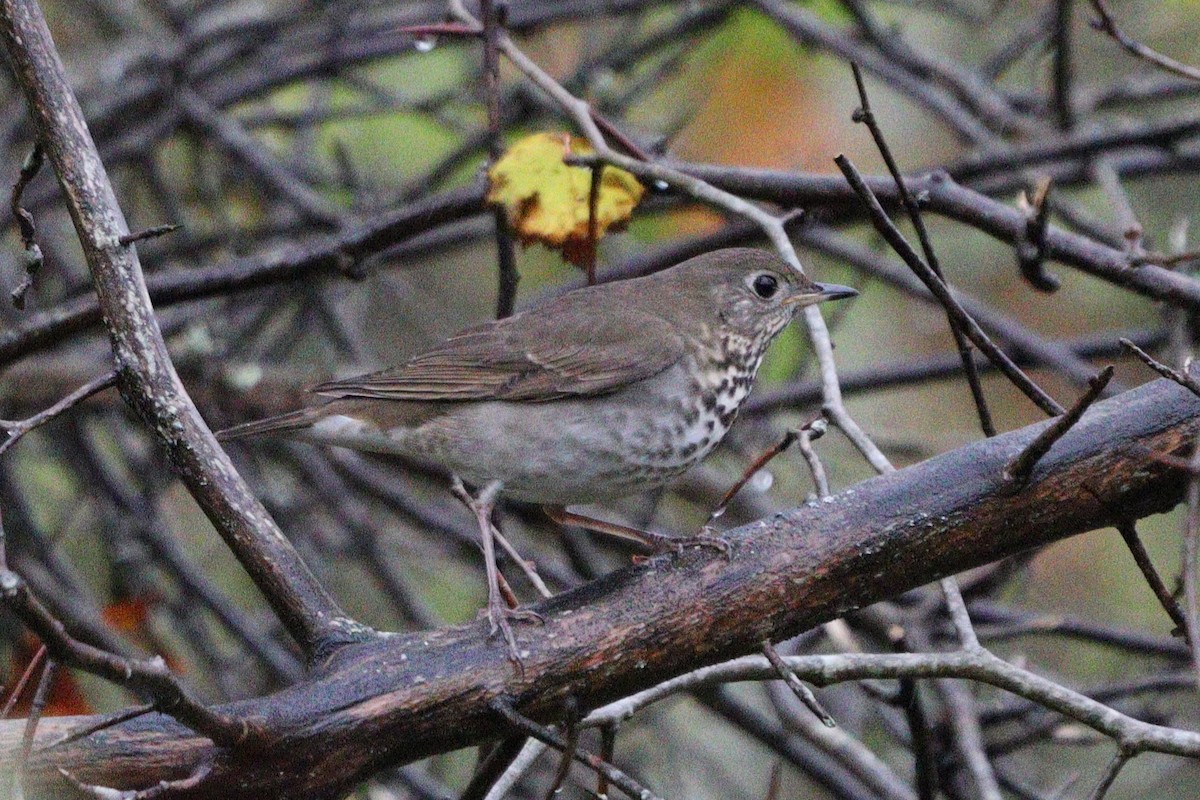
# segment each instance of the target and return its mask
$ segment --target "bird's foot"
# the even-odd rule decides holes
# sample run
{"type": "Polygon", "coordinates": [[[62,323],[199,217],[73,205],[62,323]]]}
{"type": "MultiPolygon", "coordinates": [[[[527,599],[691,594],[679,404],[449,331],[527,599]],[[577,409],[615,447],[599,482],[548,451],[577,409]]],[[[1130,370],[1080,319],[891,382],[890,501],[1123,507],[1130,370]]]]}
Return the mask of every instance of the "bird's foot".
{"type": "Polygon", "coordinates": [[[724,538],[706,534],[710,529],[706,528],[702,530],[702,535],[691,537],[674,537],[604,521],[566,511],[563,507],[543,506],[544,511],[551,520],[559,524],[568,525],[575,525],[594,531],[636,541],[648,548],[651,552],[650,556],[633,556],[634,563],[644,563],[651,558],[665,553],[680,554],[685,547],[694,546],[713,548],[723,553],[728,560],[731,556],[731,543],[724,538]]]}
{"type": "Polygon", "coordinates": [[[490,625],[489,638],[495,637],[498,633],[502,635],[509,652],[509,659],[519,666],[523,667],[518,647],[512,629],[511,622],[544,624],[545,618],[536,612],[527,609],[511,608],[501,600],[497,603],[489,602],[485,612],[490,625]]]}
{"type": "Polygon", "coordinates": [[[732,559],[732,544],[725,538],[711,534],[709,529],[705,527],[699,535],[688,537],[676,537],[650,532],[644,532],[647,538],[646,543],[651,549],[654,556],[670,553],[678,556],[686,547],[700,547],[718,550],[728,561],[732,559]]]}

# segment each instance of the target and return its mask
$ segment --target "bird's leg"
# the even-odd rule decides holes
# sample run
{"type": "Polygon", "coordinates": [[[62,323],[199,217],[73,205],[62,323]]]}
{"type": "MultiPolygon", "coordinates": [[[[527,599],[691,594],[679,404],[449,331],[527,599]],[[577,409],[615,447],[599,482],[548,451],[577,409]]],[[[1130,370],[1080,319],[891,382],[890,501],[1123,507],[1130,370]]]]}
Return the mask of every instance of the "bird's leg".
{"type": "Polygon", "coordinates": [[[649,548],[655,554],[667,552],[681,552],[686,546],[697,546],[714,548],[728,556],[731,546],[729,542],[722,538],[709,535],[690,537],[674,537],[601,520],[568,511],[563,506],[543,506],[543,512],[554,522],[560,525],[572,525],[589,530],[636,541],[649,548]]]}
{"type": "MultiPolygon", "coordinates": [[[[502,548],[523,572],[534,587],[545,599],[553,595],[537,572],[535,563],[524,559],[504,535],[500,528],[498,519],[493,519],[491,524],[492,534],[496,543],[502,548]]],[[[475,515],[474,500],[459,477],[455,475],[452,477],[451,492],[475,515]]],[[[502,592],[510,608],[515,608],[518,604],[502,573],[498,573],[502,592]]],[[[521,612],[538,621],[544,620],[533,612],[521,612]]]]}
{"type": "Polygon", "coordinates": [[[542,620],[539,614],[510,608],[504,601],[500,588],[500,574],[496,563],[494,529],[490,518],[503,483],[499,481],[492,481],[480,490],[477,496],[472,498],[456,475],[453,480],[452,491],[475,515],[481,534],[488,588],[487,613],[490,625],[490,636],[500,632],[504,638],[512,660],[520,665],[520,660],[516,642],[509,623],[509,619],[528,620],[542,620]]]}
{"type": "Polygon", "coordinates": [[[510,610],[503,600],[499,585],[499,571],[496,562],[494,537],[490,519],[496,497],[502,485],[499,481],[493,481],[483,488],[475,499],[474,510],[481,533],[488,589],[487,611],[490,624],[490,635],[494,636],[498,630],[502,633],[513,658],[519,660],[516,642],[506,615],[510,610]]]}
{"type": "Polygon", "coordinates": [[[796,441],[800,440],[802,448],[806,443],[821,437],[827,429],[823,411],[798,428],[790,429],[785,433],[781,440],[769,448],[754,460],[745,470],[742,475],[723,496],[702,528],[702,532],[712,531],[712,524],[725,513],[729,504],[742,488],[761,470],[775,458],[783,453],[796,441]]]}
{"type": "Polygon", "coordinates": [[[761,470],[772,460],[791,446],[800,435],[800,429],[789,429],[781,440],[761,454],[746,468],[741,476],[724,495],[709,516],[701,531],[710,531],[713,523],[725,513],[729,504],[742,488],[761,470]]]}

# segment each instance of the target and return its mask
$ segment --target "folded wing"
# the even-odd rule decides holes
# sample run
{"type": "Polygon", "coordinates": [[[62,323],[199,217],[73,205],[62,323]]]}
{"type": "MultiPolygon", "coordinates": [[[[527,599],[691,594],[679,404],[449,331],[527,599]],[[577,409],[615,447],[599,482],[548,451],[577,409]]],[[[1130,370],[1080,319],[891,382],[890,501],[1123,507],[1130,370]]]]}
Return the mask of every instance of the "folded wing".
{"type": "Polygon", "coordinates": [[[421,401],[493,400],[549,401],[566,397],[604,394],[662,372],[683,358],[684,344],[668,324],[658,317],[626,308],[613,313],[579,307],[588,293],[582,292],[536,310],[467,329],[396,368],[319,385],[312,390],[326,396],[340,398],[368,398],[421,401]]]}

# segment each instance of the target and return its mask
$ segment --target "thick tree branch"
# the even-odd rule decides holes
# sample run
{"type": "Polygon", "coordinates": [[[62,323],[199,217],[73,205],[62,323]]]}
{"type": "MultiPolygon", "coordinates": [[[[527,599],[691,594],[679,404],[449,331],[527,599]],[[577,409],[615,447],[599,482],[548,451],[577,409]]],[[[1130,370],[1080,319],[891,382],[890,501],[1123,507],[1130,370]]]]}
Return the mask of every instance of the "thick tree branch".
{"type": "MultiPolygon", "coordinates": [[[[503,695],[528,718],[553,722],[569,695],[586,711],[700,667],[756,650],[766,638],[778,639],[950,574],[1082,532],[1168,509],[1179,501],[1187,477],[1154,456],[1187,453],[1200,430],[1200,399],[1172,382],[1161,380],[1095,405],[1039,462],[1026,489],[1016,498],[1005,490],[1003,467],[1050,423],[1043,423],[961,448],[921,464],[860,483],[823,503],[805,506],[728,533],[735,550],[731,561],[697,550],[624,570],[535,607],[547,624],[518,630],[525,670],[515,672],[502,645],[487,641],[485,622],[345,646],[325,665],[321,676],[265,698],[222,706],[222,712],[254,720],[278,743],[247,761],[219,763],[191,797],[239,798],[284,796],[333,797],[376,769],[508,734],[487,704],[503,695]]],[[[165,718],[151,715],[33,757],[31,783],[54,784],[61,766],[84,782],[126,787],[185,776],[211,752],[211,744],[165,718]]],[[[44,721],[37,742],[46,744],[89,718],[44,721]]],[[[15,749],[21,725],[0,726],[0,768],[15,749]]],[[[1192,748],[1161,740],[1165,752],[1192,753],[1192,748]]]]}

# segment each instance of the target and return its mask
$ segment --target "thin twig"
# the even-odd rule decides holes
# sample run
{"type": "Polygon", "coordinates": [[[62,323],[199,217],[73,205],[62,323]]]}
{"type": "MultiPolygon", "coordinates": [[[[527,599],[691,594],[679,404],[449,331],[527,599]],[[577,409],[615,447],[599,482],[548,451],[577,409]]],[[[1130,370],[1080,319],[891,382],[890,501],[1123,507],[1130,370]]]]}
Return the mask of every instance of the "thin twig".
{"type": "MultiPolygon", "coordinates": [[[[1118,741],[1127,742],[1141,750],[1200,755],[1200,733],[1163,727],[1136,719],[1082,694],[1001,659],[984,649],[977,651],[812,655],[783,657],[786,664],[800,678],[818,686],[827,686],[852,680],[914,678],[962,678],[983,682],[1027,698],[1118,741]]],[[[682,675],[593,711],[580,723],[586,727],[595,727],[627,719],[646,706],[684,691],[736,681],[778,679],[778,673],[764,656],[747,656],[682,675]]]]}
{"type": "Polygon", "coordinates": [[[156,226],[136,232],[123,235],[118,238],[118,242],[124,246],[137,242],[149,239],[157,238],[171,233],[180,229],[181,225],[173,223],[169,223],[156,226]]]}
{"type": "Polygon", "coordinates": [[[279,159],[237,121],[189,86],[182,85],[175,87],[174,102],[187,118],[190,124],[203,133],[231,159],[271,188],[299,214],[311,223],[335,230],[342,226],[345,212],[310,185],[279,159]]]}
{"type": "Polygon", "coordinates": [[[641,161],[652,161],[652,154],[641,147],[605,116],[592,109],[591,116],[597,127],[606,135],[612,137],[613,141],[630,156],[641,161]]]}
{"type": "Polygon", "coordinates": [[[1088,796],[1088,800],[1103,800],[1122,769],[1137,753],[1125,748],[1120,748],[1108,765],[1097,786],[1088,796]]]}
{"type": "Polygon", "coordinates": [[[1053,102],[1059,128],[1066,131],[1074,126],[1074,115],[1071,85],[1073,79],[1071,57],[1071,41],[1073,0],[1055,0],[1053,83],[1053,102]]]}
{"type": "Polygon", "coordinates": [[[822,406],[826,416],[832,424],[836,425],[866,459],[874,469],[881,473],[893,472],[894,467],[886,456],[856,422],[845,407],[833,352],[833,345],[827,325],[818,307],[813,305],[804,308],[804,317],[812,347],[817,358],[822,398],[822,406]]]}
{"type": "MultiPolygon", "coordinates": [[[[503,148],[502,117],[500,103],[500,86],[498,40],[503,30],[503,5],[497,6],[494,0],[480,0],[479,10],[482,18],[483,46],[483,79],[487,119],[489,168],[502,156],[503,148]]],[[[514,309],[520,276],[516,266],[515,248],[509,227],[506,211],[497,204],[492,209],[497,250],[498,282],[496,317],[503,318],[511,315],[514,309]]]]}
{"type": "Polygon", "coordinates": [[[528,748],[529,744],[538,744],[524,734],[504,738],[482,758],[470,780],[458,796],[458,800],[481,800],[493,794],[495,785],[528,748]]]}
{"type": "MultiPolygon", "coordinates": [[[[944,282],[945,278],[916,200],[911,195],[871,107],[860,68],[856,62],[850,63],[861,105],[853,114],[853,119],[866,125],[896,185],[901,202],[907,213],[916,233],[929,267],[940,281],[944,282]]],[[[981,386],[978,368],[974,360],[972,350],[961,325],[947,310],[947,318],[955,344],[963,364],[964,371],[983,433],[988,437],[995,436],[996,429],[981,386]]]]}
{"type": "Polygon", "coordinates": [[[1169,267],[1191,262],[1200,261],[1200,251],[1193,250],[1174,254],[1152,253],[1144,253],[1136,255],[1130,259],[1131,266],[1140,266],[1146,264],[1152,264],[1165,267],[1169,267]]]}
{"type": "Polygon", "coordinates": [[[1144,227],[1138,218],[1128,193],[1123,185],[1111,158],[1102,156],[1093,161],[1090,168],[1094,179],[1110,201],[1120,234],[1126,250],[1133,258],[1143,250],[1142,244],[1144,233],[1144,227]]]}
{"type": "MultiPolygon", "coordinates": [[[[562,752],[568,751],[568,742],[556,732],[531,720],[518,712],[506,698],[497,697],[489,702],[489,707],[501,716],[513,728],[531,736],[562,752]]],[[[574,759],[587,766],[594,771],[605,776],[606,780],[631,797],[640,800],[663,800],[659,796],[639,784],[624,772],[598,757],[582,749],[576,749],[574,759]]]]}
{"type": "Polygon", "coordinates": [[[544,598],[548,598],[554,595],[539,574],[533,561],[523,558],[507,538],[496,525],[493,525],[493,535],[496,541],[509,556],[539,594],[544,598]]]}
{"type": "Polygon", "coordinates": [[[1153,370],[1163,377],[1173,381],[1186,388],[1200,397],[1200,382],[1186,372],[1172,368],[1154,358],[1133,342],[1125,338],[1118,339],[1121,345],[1131,352],[1153,370]]]}
{"type": "Polygon", "coordinates": [[[1049,199],[1052,180],[1044,176],[1036,184],[1031,197],[1023,192],[1018,199],[1018,205],[1028,218],[1024,235],[1017,243],[1015,249],[1020,273],[1031,286],[1043,292],[1055,292],[1062,282],[1045,268],[1048,254],[1047,235],[1051,205],[1049,199]]]}
{"type": "Polygon", "coordinates": [[[131,707],[102,717],[98,720],[77,730],[69,732],[58,739],[38,748],[38,753],[78,741],[101,731],[154,712],[157,710],[157,705],[150,703],[131,707]]]}
{"type": "Polygon", "coordinates": [[[580,715],[578,702],[574,696],[568,696],[564,710],[563,725],[566,735],[566,746],[561,755],[558,767],[545,796],[545,800],[552,800],[558,793],[569,773],[571,763],[577,752],[579,743],[579,727],[580,715]]]}
{"type": "Polygon", "coordinates": [[[471,38],[483,37],[483,33],[478,29],[460,23],[443,22],[397,27],[394,32],[408,34],[417,39],[426,37],[445,36],[471,38]]]}
{"type": "Polygon", "coordinates": [[[856,193],[867,207],[875,227],[936,297],[946,310],[955,317],[968,337],[1024,394],[1049,415],[1061,415],[1065,409],[1033,382],[987,335],[961,306],[944,283],[933,272],[890,219],[875,195],[851,161],[844,155],[838,155],[835,161],[856,193]]]}
{"type": "Polygon", "coordinates": [[[1197,585],[1197,560],[1200,555],[1200,439],[1198,439],[1190,463],[1191,470],[1185,494],[1187,510],[1182,540],[1181,571],[1184,599],[1184,615],[1186,636],[1192,655],[1193,667],[1196,672],[1197,686],[1200,690],[1200,592],[1197,585]]]}
{"type": "Polygon", "coordinates": [[[773,765],[769,776],[768,785],[764,796],[764,800],[778,800],[782,785],[782,761],[776,761],[773,765]]]}
{"type": "Polygon", "coordinates": [[[1113,375],[1114,369],[1110,364],[1104,368],[1090,383],[1089,387],[1069,410],[1059,416],[1010,462],[1004,471],[1005,480],[1009,482],[1012,491],[1018,490],[1027,484],[1036,465],[1055,443],[1075,425],[1087,410],[1099,397],[1113,375]]]}
{"type": "Polygon", "coordinates": [[[587,275],[587,285],[591,286],[596,283],[596,265],[598,253],[598,227],[597,206],[605,164],[593,164],[590,169],[590,177],[588,198],[587,255],[586,271],[587,275]]]}
{"type": "Polygon", "coordinates": [[[935,681],[935,687],[945,705],[953,734],[952,741],[975,784],[974,796],[984,800],[1002,800],[1002,794],[984,743],[977,705],[969,685],[948,681],[935,681]]]}
{"type": "Polygon", "coordinates": [[[8,700],[0,711],[0,720],[7,719],[16,706],[28,683],[41,666],[47,655],[47,648],[43,644],[36,651],[13,688],[8,700]]]}
{"type": "Polygon", "coordinates": [[[161,657],[145,660],[123,658],[80,641],[69,635],[63,626],[32,594],[23,580],[0,562],[0,601],[44,643],[50,656],[57,661],[153,696],[161,710],[222,746],[237,745],[255,733],[248,722],[206,708],[172,674],[161,657]]]}
{"type": "Polygon", "coordinates": [[[25,723],[20,747],[14,767],[18,798],[23,795],[21,788],[24,781],[25,767],[31,753],[36,732],[44,711],[49,701],[50,695],[59,667],[57,661],[50,657],[44,664],[25,723]]]}
{"type": "Polygon", "coordinates": [[[1002,76],[1012,65],[1018,61],[1036,45],[1045,40],[1051,31],[1053,18],[1057,9],[1047,8],[1041,12],[1028,15],[1011,34],[1009,40],[1000,45],[995,52],[982,62],[979,70],[983,77],[994,81],[1002,76]]]}
{"type": "Polygon", "coordinates": [[[36,227],[31,213],[22,206],[22,196],[26,188],[40,170],[44,160],[44,152],[39,141],[35,144],[22,166],[12,191],[10,202],[10,210],[17,223],[22,244],[25,254],[25,275],[21,282],[11,293],[12,302],[17,309],[24,309],[26,296],[37,274],[45,260],[42,251],[36,240],[36,227]]]}
{"type": "Polygon", "coordinates": [[[801,431],[797,442],[797,446],[805,460],[811,473],[816,493],[820,499],[831,495],[831,490],[825,469],[811,442],[824,434],[828,426],[825,419],[821,418],[804,427],[801,431]]]}
{"type": "MultiPolygon", "coordinates": [[[[939,782],[937,763],[937,742],[931,731],[925,712],[917,682],[910,678],[902,678],[899,682],[899,691],[896,701],[904,712],[912,741],[915,778],[919,800],[933,800],[937,797],[939,782]]],[[[890,627],[887,634],[896,653],[910,653],[904,629],[898,625],[890,627]]]]}
{"type": "Polygon", "coordinates": [[[827,727],[832,728],[837,727],[836,722],[820,703],[813,692],[790,670],[770,641],[766,639],[761,646],[762,652],[797,698],[827,727]]]}
{"type": "Polygon", "coordinates": [[[822,415],[818,415],[797,429],[789,429],[780,440],[757,457],[743,472],[739,479],[727,490],[709,516],[703,528],[708,528],[725,513],[729,504],[747,483],[761,470],[775,458],[787,450],[799,437],[803,431],[810,430],[814,423],[824,419],[822,415]]]}
{"type": "Polygon", "coordinates": [[[213,770],[213,761],[210,757],[195,767],[189,775],[180,779],[160,782],[154,786],[139,791],[120,791],[107,787],[84,783],[67,770],[60,768],[59,773],[76,787],[79,791],[99,800],[111,800],[115,797],[119,800],[156,800],[162,797],[169,797],[178,793],[186,794],[201,785],[213,770]]]}
{"type": "Polygon", "coordinates": [[[511,789],[530,768],[533,764],[548,748],[544,743],[532,738],[527,738],[522,749],[496,781],[489,788],[482,800],[503,800],[508,797],[511,789]]]}
{"type": "Polygon", "coordinates": [[[1134,521],[1118,524],[1117,528],[1131,553],[1143,576],[1166,612],[1176,626],[1180,635],[1186,635],[1187,626],[1185,617],[1175,597],[1163,582],[1140,539],[1134,521]]]}
{"type": "MultiPolygon", "coordinates": [[[[619,723],[614,722],[600,727],[601,739],[601,747],[600,752],[601,758],[609,763],[615,763],[615,749],[616,739],[619,723]]],[[[608,785],[607,777],[602,773],[598,773],[596,794],[602,798],[607,797],[608,785]]]]}
{"type": "Polygon", "coordinates": [[[50,407],[26,419],[18,421],[10,421],[0,420],[0,427],[7,437],[0,444],[0,456],[28,432],[46,423],[97,393],[115,385],[117,376],[113,370],[86,383],[50,407]]]}
{"type": "Polygon", "coordinates": [[[943,586],[946,608],[963,649],[970,651],[976,651],[982,649],[976,634],[960,590],[956,582],[951,586],[943,586]]]}
{"type": "MultiPolygon", "coordinates": [[[[953,741],[974,780],[978,796],[987,800],[1001,800],[1001,794],[994,771],[985,749],[978,708],[968,687],[945,681],[937,681],[935,686],[947,708],[951,726],[955,733],[953,741]]],[[[956,579],[951,575],[939,582],[948,612],[961,646],[964,652],[986,652],[980,643],[956,579]]]]}
{"type": "Polygon", "coordinates": [[[1093,27],[1109,36],[1128,52],[1164,70],[1189,79],[1200,81],[1200,69],[1183,63],[1158,52],[1127,35],[1118,27],[1104,0],[1091,0],[1092,5],[1099,15],[1099,19],[1090,20],[1093,27]]]}

